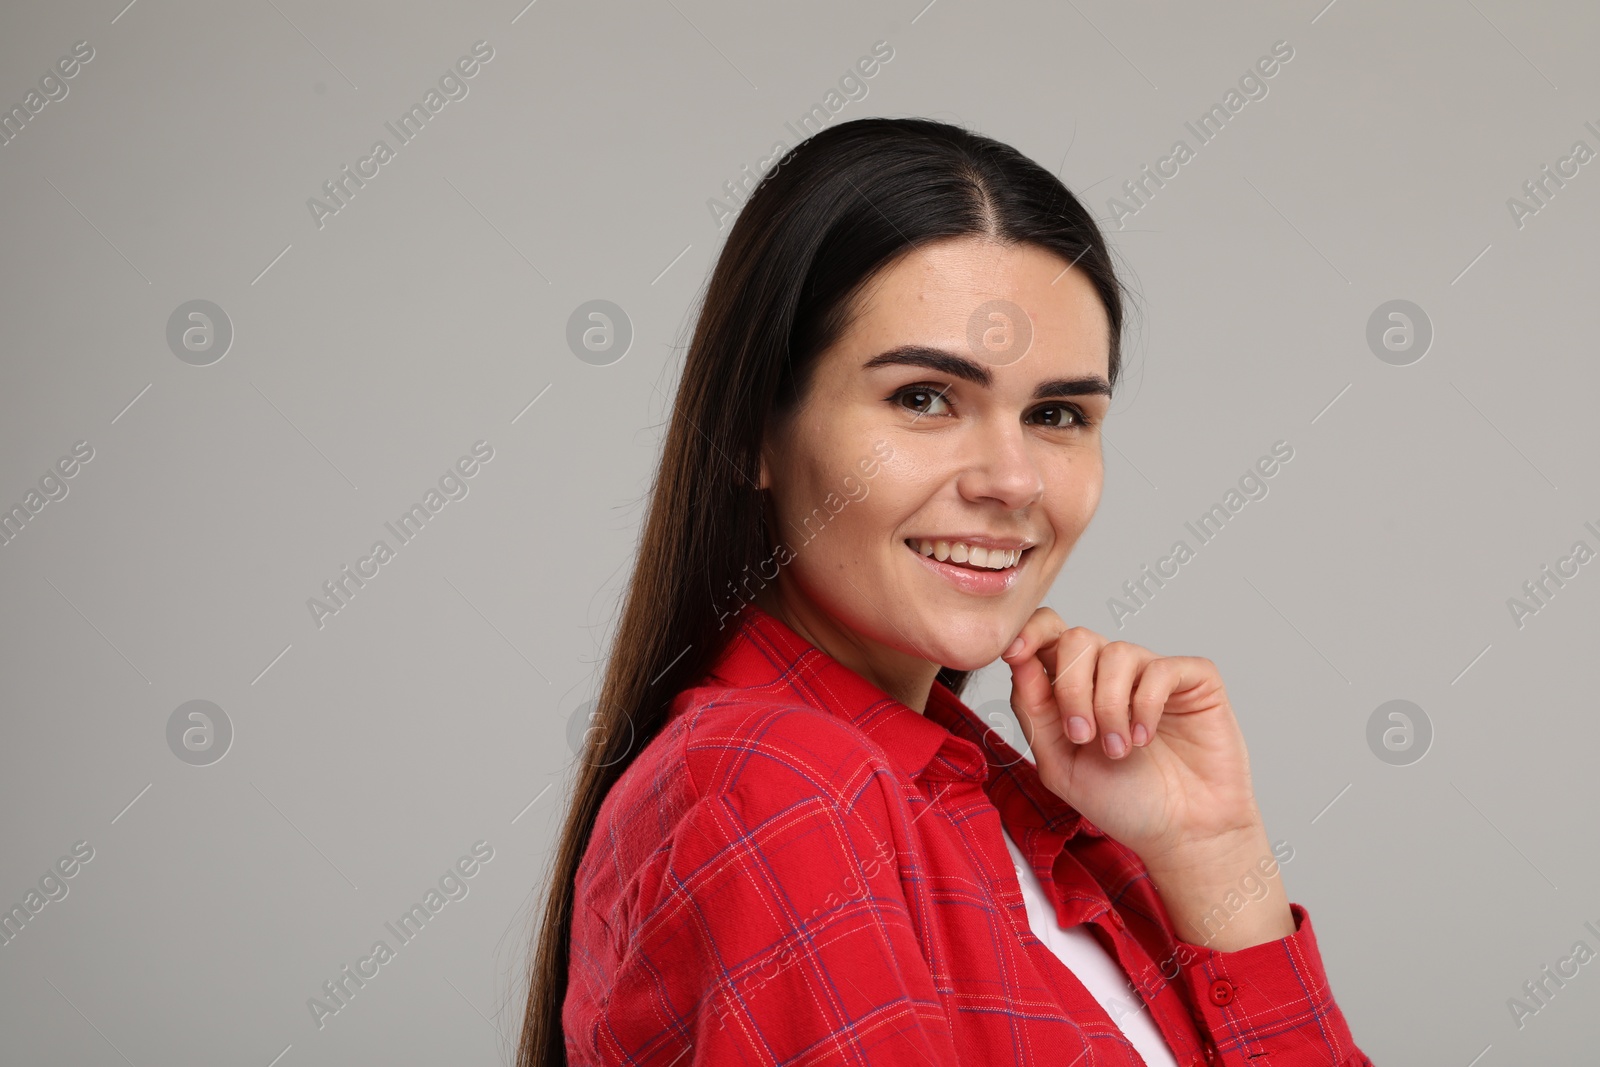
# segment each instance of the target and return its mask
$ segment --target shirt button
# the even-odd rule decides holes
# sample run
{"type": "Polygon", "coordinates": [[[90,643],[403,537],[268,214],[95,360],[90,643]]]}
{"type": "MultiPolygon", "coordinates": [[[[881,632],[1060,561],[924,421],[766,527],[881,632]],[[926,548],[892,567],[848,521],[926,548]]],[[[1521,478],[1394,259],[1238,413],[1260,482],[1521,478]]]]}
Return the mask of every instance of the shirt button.
{"type": "Polygon", "coordinates": [[[1225,1005],[1231,1002],[1234,997],[1235,988],[1229,980],[1220,978],[1213,981],[1210,986],[1210,997],[1213,1003],[1219,1005],[1225,1005]]]}
{"type": "Polygon", "coordinates": [[[1109,912],[1112,924],[1119,929],[1125,929],[1125,922],[1120,913],[1113,909],[1109,912]]]}

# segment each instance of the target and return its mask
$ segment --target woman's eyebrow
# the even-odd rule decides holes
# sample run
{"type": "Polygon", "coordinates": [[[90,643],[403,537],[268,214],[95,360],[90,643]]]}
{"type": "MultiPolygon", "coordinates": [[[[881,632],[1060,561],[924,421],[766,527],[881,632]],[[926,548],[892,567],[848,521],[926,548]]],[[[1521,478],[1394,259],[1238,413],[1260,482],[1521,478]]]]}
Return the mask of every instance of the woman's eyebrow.
{"type": "MultiPolygon", "coordinates": [[[[919,366],[966,380],[988,389],[993,383],[992,371],[979,362],[946,350],[920,345],[903,345],[876,355],[863,364],[864,370],[893,365],[919,366]]],[[[1039,399],[1065,395],[1111,395],[1111,387],[1106,379],[1096,374],[1074,378],[1055,379],[1039,382],[1032,397],[1039,399]]]]}

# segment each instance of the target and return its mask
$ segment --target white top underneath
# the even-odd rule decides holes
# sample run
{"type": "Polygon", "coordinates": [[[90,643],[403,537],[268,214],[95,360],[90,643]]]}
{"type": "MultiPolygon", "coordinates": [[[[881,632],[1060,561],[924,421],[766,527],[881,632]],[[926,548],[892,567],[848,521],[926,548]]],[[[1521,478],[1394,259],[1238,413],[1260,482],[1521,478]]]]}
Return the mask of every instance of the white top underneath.
{"type": "Polygon", "coordinates": [[[1031,930],[1092,994],[1150,1067],[1178,1067],[1176,1060],[1138,992],[1118,962],[1082,924],[1062,928],[1037,876],[1010,834],[1002,827],[1004,839],[1013,859],[1031,930]]]}

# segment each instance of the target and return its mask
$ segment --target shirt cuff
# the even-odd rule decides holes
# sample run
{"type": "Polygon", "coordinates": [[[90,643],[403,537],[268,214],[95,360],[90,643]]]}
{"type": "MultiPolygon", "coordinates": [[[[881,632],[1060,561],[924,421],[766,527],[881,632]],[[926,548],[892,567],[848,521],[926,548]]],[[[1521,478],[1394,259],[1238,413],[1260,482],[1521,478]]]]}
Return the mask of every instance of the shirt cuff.
{"type": "Polygon", "coordinates": [[[1290,904],[1296,932],[1277,940],[1226,952],[1178,940],[1179,960],[1187,959],[1181,972],[1202,1031],[1209,1039],[1205,1048],[1207,1063],[1224,1065],[1272,1063],[1275,1067],[1303,1067],[1370,1063],[1355,1045],[1346,1020],[1333,999],[1308,913],[1299,903],[1290,904]]]}

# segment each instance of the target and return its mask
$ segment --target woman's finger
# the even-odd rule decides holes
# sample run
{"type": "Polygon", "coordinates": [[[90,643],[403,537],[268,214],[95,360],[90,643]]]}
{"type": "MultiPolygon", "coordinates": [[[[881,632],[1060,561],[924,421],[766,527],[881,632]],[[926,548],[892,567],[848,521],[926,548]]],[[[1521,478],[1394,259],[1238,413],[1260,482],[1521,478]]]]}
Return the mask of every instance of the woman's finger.
{"type": "Polygon", "coordinates": [[[1031,655],[1011,665],[1012,677],[1011,709],[1018,719],[1028,746],[1039,765],[1043,768],[1063,744],[1063,726],[1054,698],[1049,678],[1044,667],[1037,657],[1031,655]]]}
{"type": "Polygon", "coordinates": [[[1008,663],[1016,663],[1034,656],[1043,648],[1052,644],[1059,635],[1069,628],[1054,610],[1047,607],[1039,607],[1034,611],[1014,641],[1001,658],[1008,663]]]}
{"type": "Polygon", "coordinates": [[[1106,642],[1101,636],[1083,627],[1073,627],[1059,636],[1053,645],[1040,651],[1040,659],[1052,673],[1054,694],[1068,739],[1081,744],[1093,740],[1096,730],[1094,704],[1095,673],[1098,654],[1106,642]]]}
{"type": "Polygon", "coordinates": [[[1132,751],[1129,702],[1138,676],[1145,663],[1154,658],[1154,654],[1140,646],[1122,641],[1110,641],[1099,650],[1093,682],[1094,689],[1092,700],[1093,713],[1105,752],[1111,759],[1121,759],[1132,751]]]}
{"type": "Polygon", "coordinates": [[[1013,643],[1000,657],[1012,667],[1013,676],[1012,711],[1017,714],[1029,746],[1038,758],[1047,759],[1063,744],[1064,725],[1051,685],[1054,674],[1054,641],[1068,629],[1057,613],[1046,607],[1039,607],[1030,617],[1013,643]]]}
{"type": "Polygon", "coordinates": [[[1135,739],[1135,745],[1148,744],[1149,739],[1154,736],[1169,698],[1185,676],[1183,657],[1155,657],[1143,665],[1130,698],[1130,721],[1135,724],[1133,729],[1136,734],[1139,726],[1145,727],[1142,739],[1135,739]]]}

